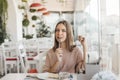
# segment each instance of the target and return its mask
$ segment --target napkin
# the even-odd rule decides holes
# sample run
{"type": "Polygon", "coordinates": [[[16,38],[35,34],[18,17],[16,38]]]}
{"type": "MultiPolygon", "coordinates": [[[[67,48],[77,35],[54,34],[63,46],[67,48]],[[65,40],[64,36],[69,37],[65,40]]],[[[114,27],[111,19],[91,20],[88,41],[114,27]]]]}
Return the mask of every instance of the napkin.
{"type": "Polygon", "coordinates": [[[36,76],[40,79],[46,79],[44,80],[52,78],[53,79],[58,79],[58,74],[51,73],[45,72],[47,73],[41,73],[36,76]]]}

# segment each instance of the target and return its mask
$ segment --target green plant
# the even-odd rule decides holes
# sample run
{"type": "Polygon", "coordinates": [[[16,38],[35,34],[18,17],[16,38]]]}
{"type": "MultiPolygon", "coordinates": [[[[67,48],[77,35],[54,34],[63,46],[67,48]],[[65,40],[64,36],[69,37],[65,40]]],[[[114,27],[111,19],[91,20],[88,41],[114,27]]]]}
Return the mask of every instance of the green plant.
{"type": "Polygon", "coordinates": [[[37,16],[33,15],[35,16],[32,16],[32,20],[37,20],[37,16]]]}
{"type": "Polygon", "coordinates": [[[29,35],[31,34],[28,34],[24,36],[24,38],[29,39],[33,38],[33,34],[29,35]]]}
{"type": "Polygon", "coordinates": [[[28,18],[27,19],[27,15],[25,15],[23,21],[22,20],[22,24],[24,27],[28,27],[28,26],[30,22],[28,18]]]}
{"type": "Polygon", "coordinates": [[[23,2],[27,2],[27,0],[20,0],[23,2]]]}
{"type": "Polygon", "coordinates": [[[0,0],[0,16],[2,16],[6,14],[7,12],[8,5],[7,0],[0,0]]]}
{"type": "Polygon", "coordinates": [[[37,37],[51,37],[51,34],[50,27],[45,24],[44,21],[41,21],[39,24],[39,28],[37,30],[37,37]]]}
{"type": "Polygon", "coordinates": [[[8,8],[8,4],[7,0],[0,0],[0,36],[1,34],[0,39],[0,44],[5,41],[3,40],[5,39],[7,35],[6,30],[6,22],[8,18],[7,10],[8,8]]]}
{"type": "Polygon", "coordinates": [[[31,13],[36,12],[36,9],[31,9],[29,10],[31,13]]]}
{"type": "Polygon", "coordinates": [[[25,6],[21,5],[18,5],[18,9],[22,9],[25,10],[25,6]]]}
{"type": "Polygon", "coordinates": [[[0,44],[4,41],[3,34],[2,20],[0,16],[0,44]]]}
{"type": "Polygon", "coordinates": [[[24,20],[23,18],[22,24],[24,27],[28,27],[29,23],[30,23],[28,19],[26,17],[24,20]]]}

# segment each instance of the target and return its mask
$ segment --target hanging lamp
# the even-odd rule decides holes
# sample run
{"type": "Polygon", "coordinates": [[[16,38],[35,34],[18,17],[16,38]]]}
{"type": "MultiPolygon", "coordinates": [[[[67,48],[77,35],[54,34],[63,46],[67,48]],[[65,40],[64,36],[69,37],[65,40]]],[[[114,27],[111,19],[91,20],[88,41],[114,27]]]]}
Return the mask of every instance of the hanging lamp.
{"type": "Polygon", "coordinates": [[[41,6],[43,5],[39,3],[32,3],[30,6],[30,12],[32,10],[34,12],[33,10],[35,10],[42,13],[44,15],[49,15],[50,14],[45,7],[41,6]]]}
{"type": "Polygon", "coordinates": [[[44,15],[49,15],[50,14],[47,10],[47,9],[43,7],[43,8],[38,9],[37,11],[42,13],[44,15]]]}
{"type": "Polygon", "coordinates": [[[33,3],[30,5],[30,9],[36,9],[37,10],[41,8],[43,6],[39,3],[33,3]]]}
{"type": "Polygon", "coordinates": [[[29,6],[32,7],[38,7],[42,5],[39,3],[33,3],[29,6]]]}
{"type": "Polygon", "coordinates": [[[49,12],[44,12],[43,15],[49,15],[51,13],[49,12]]]}
{"type": "Polygon", "coordinates": [[[43,12],[41,11],[46,11],[48,9],[44,8],[41,8],[36,11],[38,11],[43,12]]]}

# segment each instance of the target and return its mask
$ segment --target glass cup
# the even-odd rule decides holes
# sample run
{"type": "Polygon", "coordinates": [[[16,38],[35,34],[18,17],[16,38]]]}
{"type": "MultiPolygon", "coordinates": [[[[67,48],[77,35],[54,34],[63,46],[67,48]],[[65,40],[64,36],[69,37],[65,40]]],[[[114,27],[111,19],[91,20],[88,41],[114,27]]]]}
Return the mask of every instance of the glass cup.
{"type": "Polygon", "coordinates": [[[59,75],[59,80],[63,80],[69,78],[70,74],[71,73],[65,72],[60,72],[59,75]]]}

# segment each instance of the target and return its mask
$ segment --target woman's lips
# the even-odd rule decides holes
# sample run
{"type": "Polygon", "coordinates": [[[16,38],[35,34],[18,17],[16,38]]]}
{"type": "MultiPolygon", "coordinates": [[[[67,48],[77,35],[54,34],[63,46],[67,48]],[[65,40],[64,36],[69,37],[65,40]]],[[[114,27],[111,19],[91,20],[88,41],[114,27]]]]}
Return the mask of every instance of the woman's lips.
{"type": "Polygon", "coordinates": [[[62,37],[57,37],[58,41],[61,42],[62,37]]]}

